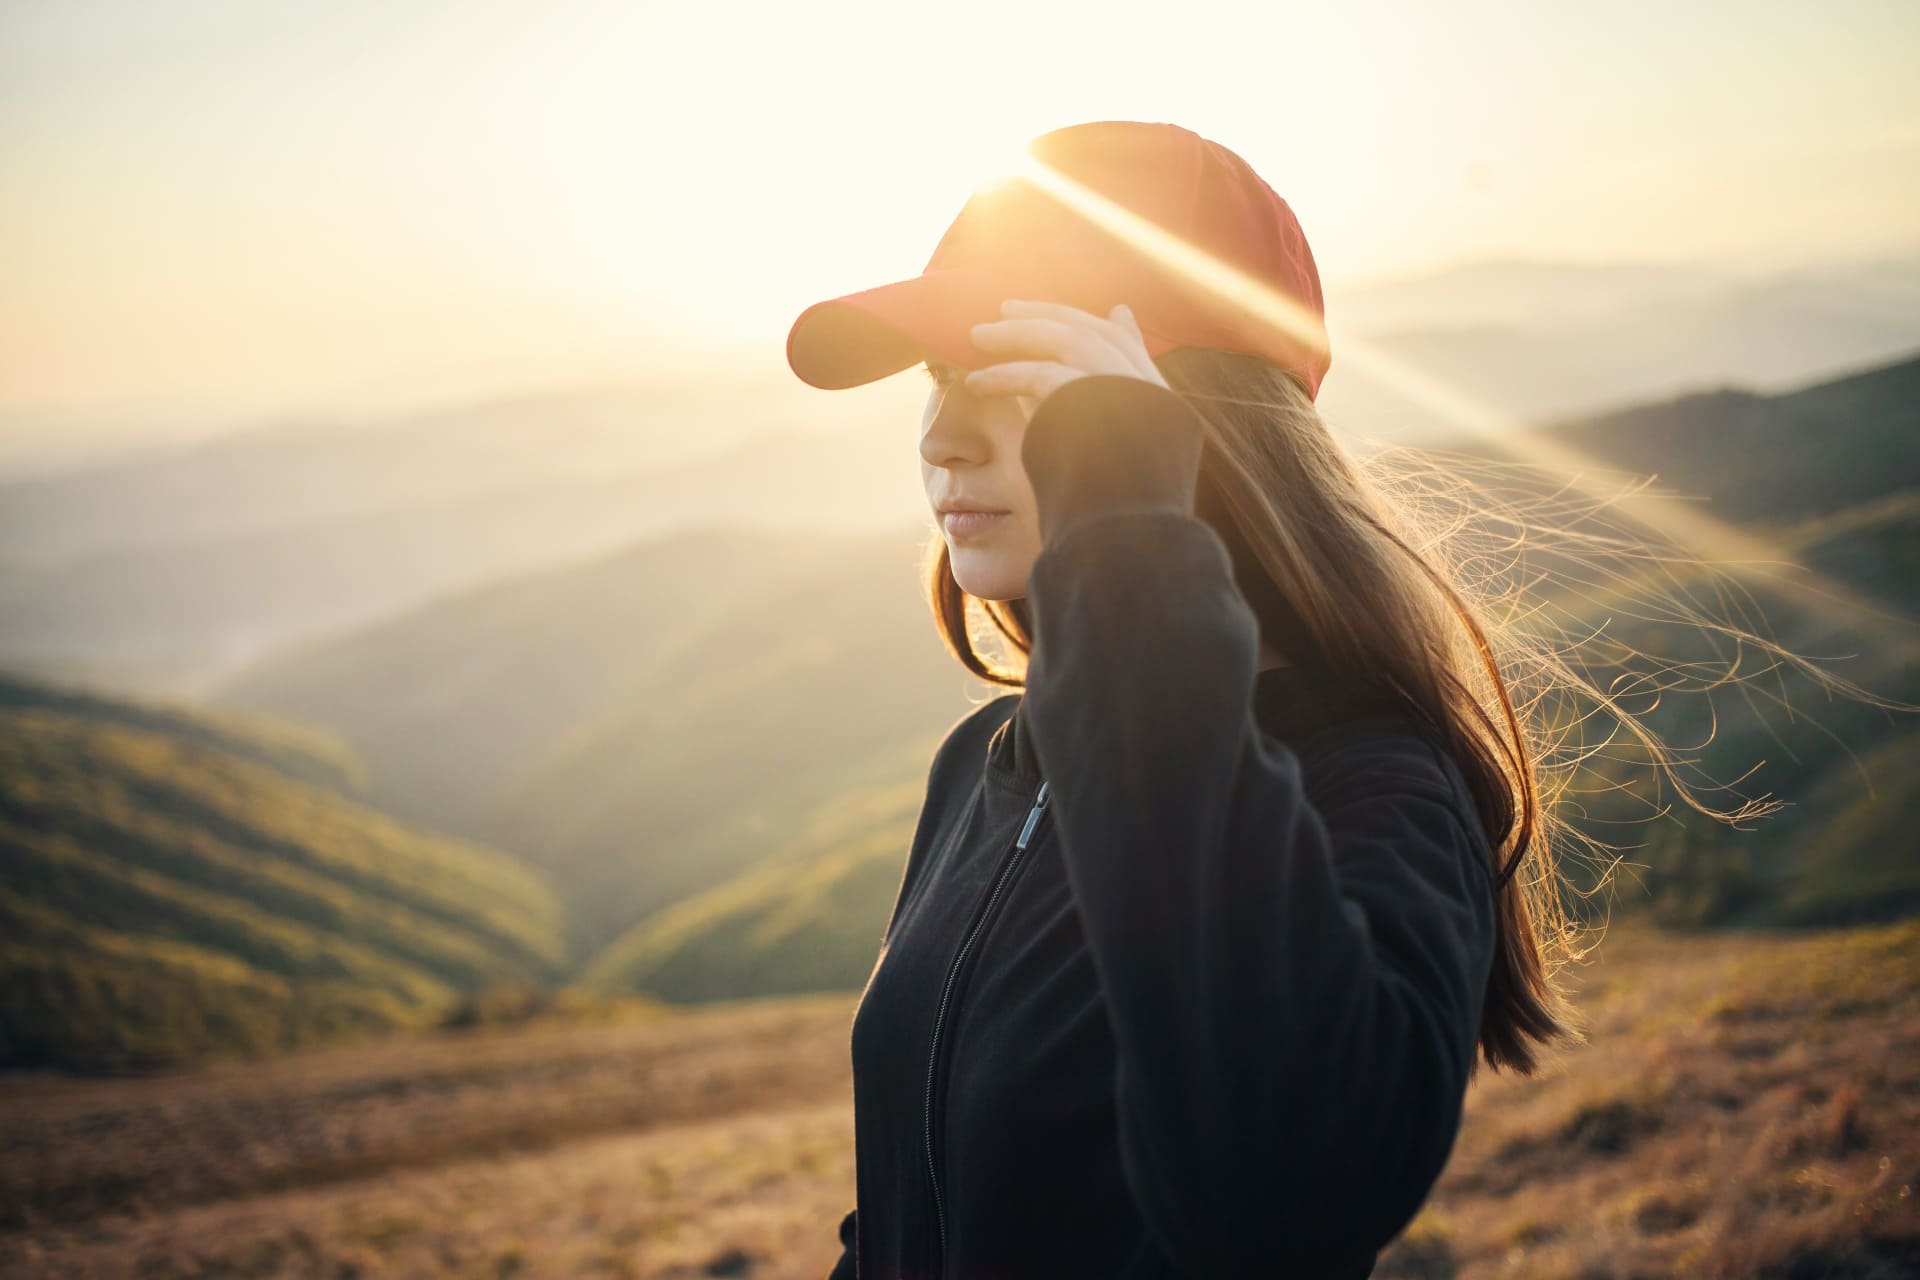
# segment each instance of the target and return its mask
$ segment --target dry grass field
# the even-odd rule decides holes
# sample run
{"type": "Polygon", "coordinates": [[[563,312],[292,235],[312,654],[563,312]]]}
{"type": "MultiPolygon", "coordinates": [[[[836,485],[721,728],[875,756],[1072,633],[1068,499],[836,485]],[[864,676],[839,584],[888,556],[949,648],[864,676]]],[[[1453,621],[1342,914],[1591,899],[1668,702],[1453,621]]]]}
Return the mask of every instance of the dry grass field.
{"type": "MultiPolygon", "coordinates": [[[[821,1277],[840,1252],[834,1228],[854,1197],[846,1044],[851,994],[736,1003],[610,1026],[472,1033],[207,1068],[171,1077],[107,1081],[14,1077],[0,1097],[0,1274],[23,1277],[424,1276],[821,1277]]],[[[1886,1278],[1920,1275],[1920,922],[1826,933],[1670,936],[1616,921],[1596,956],[1567,975],[1590,1019],[1590,1044],[1565,1052],[1542,1079],[1521,1082],[1481,1072],[1453,1160],[1430,1205],[1380,1260],[1379,1277],[1675,1277],[1886,1278]]]]}

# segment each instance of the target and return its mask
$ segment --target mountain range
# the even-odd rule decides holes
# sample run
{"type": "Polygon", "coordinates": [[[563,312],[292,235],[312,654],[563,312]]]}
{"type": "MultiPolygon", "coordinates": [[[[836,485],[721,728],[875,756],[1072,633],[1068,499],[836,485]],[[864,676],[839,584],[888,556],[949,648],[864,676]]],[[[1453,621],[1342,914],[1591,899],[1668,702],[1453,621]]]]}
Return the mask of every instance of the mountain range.
{"type": "MultiPolygon", "coordinates": [[[[925,516],[909,435],[918,417],[920,388],[910,375],[852,393],[822,393],[798,383],[771,348],[760,363],[728,374],[703,369],[642,384],[539,393],[349,422],[300,417],[181,446],[0,482],[0,662],[17,670],[144,692],[196,696],[246,664],[306,639],[341,634],[503,577],[554,568],[696,522],[748,522],[796,530],[884,531],[925,516]]],[[[1749,274],[1688,263],[1580,264],[1493,259],[1332,290],[1326,304],[1337,353],[1319,404],[1329,423],[1356,443],[1454,443],[1463,429],[1416,392],[1417,379],[1436,379],[1484,412],[1526,423],[1571,418],[1718,387],[1770,393],[1878,365],[1920,348],[1920,256],[1749,274]],[[1384,376],[1361,343],[1409,374],[1384,376]]]]}

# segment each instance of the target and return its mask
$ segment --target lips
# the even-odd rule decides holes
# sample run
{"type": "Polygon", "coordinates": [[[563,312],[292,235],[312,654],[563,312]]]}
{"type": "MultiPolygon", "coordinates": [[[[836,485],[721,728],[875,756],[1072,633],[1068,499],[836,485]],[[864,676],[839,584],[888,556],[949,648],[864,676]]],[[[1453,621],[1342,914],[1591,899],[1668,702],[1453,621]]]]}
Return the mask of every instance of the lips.
{"type": "Polygon", "coordinates": [[[1008,516],[1009,512],[954,509],[949,509],[942,513],[942,523],[948,534],[957,537],[969,536],[991,530],[1008,516]]]}

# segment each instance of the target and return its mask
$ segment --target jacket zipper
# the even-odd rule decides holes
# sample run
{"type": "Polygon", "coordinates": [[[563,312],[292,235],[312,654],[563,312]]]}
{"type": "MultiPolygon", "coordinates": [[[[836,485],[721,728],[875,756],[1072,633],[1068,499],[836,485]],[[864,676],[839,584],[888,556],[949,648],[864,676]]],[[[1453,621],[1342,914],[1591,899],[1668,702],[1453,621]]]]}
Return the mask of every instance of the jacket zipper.
{"type": "Polygon", "coordinates": [[[944,1208],[939,1185],[933,1138],[935,1077],[942,1031],[954,985],[965,959],[992,916],[994,907],[1033,836],[1049,798],[1049,782],[1042,781],[1020,832],[1001,867],[980,915],[953,958],[946,975],[930,1042],[925,1098],[924,1129],[925,1152],[939,1231],[941,1267],[945,1266],[946,1244],[944,1208]]]}

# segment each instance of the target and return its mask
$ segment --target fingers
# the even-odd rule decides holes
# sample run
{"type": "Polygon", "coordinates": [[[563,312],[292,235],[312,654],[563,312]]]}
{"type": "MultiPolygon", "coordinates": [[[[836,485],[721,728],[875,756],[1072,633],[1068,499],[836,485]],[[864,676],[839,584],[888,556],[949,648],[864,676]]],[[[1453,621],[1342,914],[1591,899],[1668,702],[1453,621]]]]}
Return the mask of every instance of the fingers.
{"type": "Polygon", "coordinates": [[[985,352],[1041,356],[1075,366],[1087,372],[1117,372],[1129,367],[1122,354],[1110,340],[1078,324],[1051,318],[1031,317],[985,322],[972,326],[971,336],[975,346],[985,352]]]}
{"type": "Polygon", "coordinates": [[[1159,380],[1135,318],[1127,304],[1117,304],[1105,318],[1071,305],[1041,300],[1006,299],[1000,308],[1005,319],[976,324],[970,333],[976,346],[985,351],[1047,356],[1090,373],[1123,373],[1159,380]]]}

